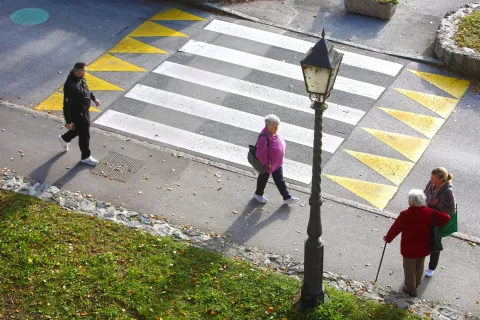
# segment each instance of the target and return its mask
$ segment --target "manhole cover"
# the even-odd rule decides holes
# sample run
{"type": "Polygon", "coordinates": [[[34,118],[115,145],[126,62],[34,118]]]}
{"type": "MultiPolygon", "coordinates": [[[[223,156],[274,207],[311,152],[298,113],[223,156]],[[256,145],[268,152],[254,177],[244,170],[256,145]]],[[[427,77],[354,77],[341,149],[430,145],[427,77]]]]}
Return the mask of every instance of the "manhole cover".
{"type": "Polygon", "coordinates": [[[110,152],[107,156],[102,159],[90,172],[97,175],[103,176],[109,179],[123,182],[127,182],[146,162],[139,160],[126,156],[114,152],[110,152]]]}

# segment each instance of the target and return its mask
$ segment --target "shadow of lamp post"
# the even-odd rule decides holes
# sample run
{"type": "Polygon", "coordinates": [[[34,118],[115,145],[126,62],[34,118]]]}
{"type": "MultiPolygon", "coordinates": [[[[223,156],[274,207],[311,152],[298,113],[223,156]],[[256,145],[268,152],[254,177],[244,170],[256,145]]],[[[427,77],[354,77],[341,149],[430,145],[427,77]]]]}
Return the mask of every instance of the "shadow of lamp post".
{"type": "Polygon", "coordinates": [[[309,204],[311,208],[307,230],[308,238],[305,243],[304,262],[304,279],[301,291],[301,297],[296,306],[301,309],[308,309],[313,308],[324,302],[323,272],[324,250],[324,246],[322,238],[321,209],[322,202],[321,193],[322,131],[323,113],[327,107],[325,100],[328,98],[333,87],[343,58],[343,54],[338,53],[333,47],[325,38],[325,31],[323,30],[322,35],[322,39],[316,43],[314,47],[310,49],[304,60],[300,62],[304,77],[306,88],[312,102],[311,108],[315,110],[314,142],[313,153],[312,180],[311,193],[309,204]]]}

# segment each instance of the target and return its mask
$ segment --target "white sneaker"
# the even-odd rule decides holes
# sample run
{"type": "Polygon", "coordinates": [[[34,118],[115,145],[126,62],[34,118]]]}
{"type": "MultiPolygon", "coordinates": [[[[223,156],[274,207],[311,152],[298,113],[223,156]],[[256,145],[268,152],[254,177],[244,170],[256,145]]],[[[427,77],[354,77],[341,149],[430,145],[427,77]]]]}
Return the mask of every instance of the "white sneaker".
{"type": "Polygon", "coordinates": [[[284,200],[284,204],[290,205],[288,204],[293,204],[299,201],[299,198],[293,197],[292,195],[292,197],[286,200],[284,200]]]}
{"type": "Polygon", "coordinates": [[[64,151],[67,152],[69,151],[69,143],[65,142],[62,137],[63,136],[59,135],[58,138],[61,145],[64,151]]]}
{"type": "Polygon", "coordinates": [[[267,203],[267,199],[265,197],[257,195],[258,194],[254,194],[254,197],[258,202],[263,203],[267,203]]]}
{"type": "Polygon", "coordinates": [[[425,272],[425,276],[427,277],[431,277],[433,276],[435,271],[433,270],[427,269],[425,272]]]}
{"type": "Polygon", "coordinates": [[[82,160],[81,161],[81,162],[89,165],[94,166],[98,164],[98,161],[91,156],[89,158],[82,160]]]}

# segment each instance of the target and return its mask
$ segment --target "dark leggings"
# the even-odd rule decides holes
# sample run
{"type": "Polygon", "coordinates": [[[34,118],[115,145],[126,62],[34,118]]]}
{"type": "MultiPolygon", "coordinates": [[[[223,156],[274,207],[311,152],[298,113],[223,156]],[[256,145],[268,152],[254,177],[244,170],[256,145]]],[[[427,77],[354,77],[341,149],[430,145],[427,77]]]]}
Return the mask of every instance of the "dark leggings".
{"type": "MultiPolygon", "coordinates": [[[[283,170],[281,166],[280,168],[279,168],[273,172],[272,171],[272,176],[275,183],[280,193],[283,197],[284,200],[290,199],[292,197],[289,193],[283,177],[283,170]]],[[[265,187],[266,187],[270,175],[269,173],[265,173],[263,174],[259,174],[258,178],[257,179],[257,189],[255,193],[260,196],[263,196],[265,187]]]]}
{"type": "Polygon", "coordinates": [[[440,255],[440,251],[436,252],[431,252],[430,256],[429,267],[430,270],[435,270],[437,268],[439,260],[440,255]]]}

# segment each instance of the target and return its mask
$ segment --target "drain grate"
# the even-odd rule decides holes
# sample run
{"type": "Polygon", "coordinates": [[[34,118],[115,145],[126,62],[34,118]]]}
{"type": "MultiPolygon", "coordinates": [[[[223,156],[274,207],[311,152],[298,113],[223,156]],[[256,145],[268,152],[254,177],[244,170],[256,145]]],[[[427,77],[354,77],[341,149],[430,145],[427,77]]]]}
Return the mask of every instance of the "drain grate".
{"type": "Polygon", "coordinates": [[[110,152],[107,156],[102,159],[90,172],[93,174],[103,176],[111,180],[115,180],[123,182],[127,182],[141,167],[145,165],[144,161],[139,160],[123,155],[114,152],[110,152]]]}

